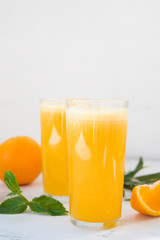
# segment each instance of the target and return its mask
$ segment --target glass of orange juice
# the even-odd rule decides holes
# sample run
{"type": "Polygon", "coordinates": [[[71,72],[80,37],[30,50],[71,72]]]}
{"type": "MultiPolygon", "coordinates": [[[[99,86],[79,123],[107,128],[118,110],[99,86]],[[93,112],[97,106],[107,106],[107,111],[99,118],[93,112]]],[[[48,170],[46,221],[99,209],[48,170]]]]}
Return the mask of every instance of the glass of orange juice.
{"type": "Polygon", "coordinates": [[[71,222],[75,225],[82,227],[94,229],[103,229],[113,227],[117,225],[120,222],[123,192],[124,171],[126,143],[127,127],[128,105],[128,101],[101,101],[79,100],[69,100],[67,104],[67,131],[68,143],[70,178],[70,208],[71,222]]]}
{"type": "Polygon", "coordinates": [[[42,157],[43,183],[44,191],[45,193],[53,196],[59,200],[64,201],[68,201],[69,189],[68,156],[67,148],[66,131],[66,99],[41,99],[40,104],[41,129],[41,135],[42,157]]]}

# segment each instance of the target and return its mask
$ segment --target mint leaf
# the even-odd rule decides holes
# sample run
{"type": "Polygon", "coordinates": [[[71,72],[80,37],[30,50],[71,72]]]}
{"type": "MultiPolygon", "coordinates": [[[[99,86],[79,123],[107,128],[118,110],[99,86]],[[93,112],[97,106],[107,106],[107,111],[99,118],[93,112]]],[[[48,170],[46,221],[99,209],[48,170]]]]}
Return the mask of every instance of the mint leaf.
{"type": "Polygon", "coordinates": [[[10,171],[5,171],[4,179],[5,183],[10,190],[14,193],[21,191],[21,190],[17,182],[15,175],[10,171]]]}
{"type": "Polygon", "coordinates": [[[152,183],[157,181],[160,180],[160,172],[157,173],[151,174],[150,174],[136,177],[135,179],[139,181],[145,181],[145,183],[152,183]]]}
{"type": "Polygon", "coordinates": [[[130,173],[125,174],[124,179],[125,180],[127,180],[133,178],[137,172],[138,172],[142,169],[144,168],[143,163],[143,158],[141,157],[140,156],[139,161],[135,169],[134,170],[129,172],[130,173]]]}
{"type": "Polygon", "coordinates": [[[65,208],[62,203],[61,203],[57,200],[53,198],[43,195],[42,196],[34,198],[29,204],[31,210],[35,212],[42,213],[47,213],[54,216],[63,215],[67,214],[68,212],[65,208]]]}
{"type": "Polygon", "coordinates": [[[7,186],[12,192],[7,195],[8,196],[19,195],[19,196],[12,198],[9,199],[3,202],[0,206],[0,213],[5,214],[13,214],[20,213],[24,212],[27,208],[28,205],[32,211],[39,213],[45,213],[49,214],[53,216],[66,215],[68,212],[65,208],[62,203],[55,199],[44,195],[34,198],[30,203],[22,194],[22,192],[17,182],[15,175],[10,171],[5,171],[5,174],[4,179],[7,186]]]}
{"type": "Polygon", "coordinates": [[[68,211],[64,210],[66,211],[62,210],[59,209],[58,211],[58,209],[56,210],[50,209],[49,210],[50,215],[55,216],[67,215],[68,213],[68,211]]]}
{"type": "Polygon", "coordinates": [[[32,200],[29,204],[30,209],[35,212],[42,213],[48,213],[48,210],[44,207],[37,201],[34,199],[36,198],[32,199],[32,200]]]}
{"type": "Polygon", "coordinates": [[[0,206],[0,213],[3,214],[18,214],[24,212],[27,208],[27,204],[26,202],[22,197],[18,196],[17,197],[11,198],[4,201],[0,206]]]}
{"type": "Polygon", "coordinates": [[[16,192],[11,192],[8,194],[6,195],[8,196],[12,196],[21,194],[23,192],[20,190],[16,192]]]}

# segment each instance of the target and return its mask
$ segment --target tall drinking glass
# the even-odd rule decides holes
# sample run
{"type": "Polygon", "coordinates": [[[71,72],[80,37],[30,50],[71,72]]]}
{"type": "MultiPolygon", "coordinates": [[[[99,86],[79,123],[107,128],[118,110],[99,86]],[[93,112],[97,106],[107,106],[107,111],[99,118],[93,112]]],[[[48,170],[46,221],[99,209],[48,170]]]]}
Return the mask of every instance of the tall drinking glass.
{"type": "Polygon", "coordinates": [[[41,129],[41,134],[42,156],[43,182],[44,190],[46,194],[52,195],[58,199],[62,201],[68,201],[69,189],[68,156],[67,148],[66,131],[66,99],[41,99],[40,104],[41,129]]]}
{"type": "Polygon", "coordinates": [[[69,100],[67,104],[67,132],[69,157],[70,179],[70,208],[71,222],[78,226],[94,229],[103,229],[113,227],[117,225],[121,216],[121,211],[123,192],[124,171],[126,140],[127,128],[128,102],[124,101],[103,101],[69,100]]]}

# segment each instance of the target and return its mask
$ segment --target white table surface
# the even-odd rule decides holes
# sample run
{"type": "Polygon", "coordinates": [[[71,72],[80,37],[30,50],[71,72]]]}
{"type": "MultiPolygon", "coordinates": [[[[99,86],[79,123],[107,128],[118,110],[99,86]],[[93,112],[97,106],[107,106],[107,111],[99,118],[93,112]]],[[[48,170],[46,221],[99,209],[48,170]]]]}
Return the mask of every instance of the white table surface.
{"type": "MultiPolygon", "coordinates": [[[[12,215],[8,215],[0,214],[0,240],[2,239],[21,240],[25,239],[29,240],[32,239],[39,240],[43,239],[45,240],[52,239],[56,240],[63,239],[67,240],[70,239],[96,240],[107,239],[111,240],[118,239],[118,240],[125,239],[129,240],[136,239],[146,240],[151,239],[151,240],[160,239],[160,217],[149,217],[139,214],[131,208],[129,202],[123,202],[122,217],[121,225],[111,230],[97,231],[86,230],[73,226],[70,222],[69,216],[53,216],[41,215],[28,211],[22,214],[12,215]]],[[[22,186],[23,194],[29,199],[39,196],[43,194],[42,181],[42,176],[39,176],[38,179],[31,184],[27,186],[22,186]]],[[[160,163],[157,159],[156,161],[145,161],[145,163],[148,167],[142,170],[140,174],[152,173],[153,172],[160,172],[160,163]]],[[[0,182],[0,203],[4,200],[6,195],[9,191],[3,182],[0,182]]],[[[133,168],[137,164],[137,160],[126,160],[126,169],[128,170],[133,168]]],[[[66,205],[67,209],[69,207],[66,205]]]]}

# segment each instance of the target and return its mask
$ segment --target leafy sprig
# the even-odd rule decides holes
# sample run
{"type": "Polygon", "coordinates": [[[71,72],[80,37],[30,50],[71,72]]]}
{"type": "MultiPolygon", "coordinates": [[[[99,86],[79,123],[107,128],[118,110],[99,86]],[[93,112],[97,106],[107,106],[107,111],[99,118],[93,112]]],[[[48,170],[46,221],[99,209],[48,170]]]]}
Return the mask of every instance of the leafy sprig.
{"type": "Polygon", "coordinates": [[[22,213],[29,207],[31,211],[32,211],[39,213],[48,214],[54,216],[66,215],[68,212],[65,208],[62,203],[55,199],[44,195],[32,199],[32,201],[29,201],[23,196],[22,191],[19,186],[15,176],[11,171],[5,171],[5,174],[4,179],[6,186],[12,191],[6,196],[16,196],[6,200],[2,203],[0,205],[0,214],[17,214],[22,213]]]}
{"type": "MultiPolygon", "coordinates": [[[[132,190],[135,186],[140,185],[147,184],[151,184],[156,181],[160,180],[160,172],[152,174],[145,175],[136,177],[135,175],[141,170],[144,168],[144,164],[142,156],[141,158],[140,156],[139,161],[137,165],[133,171],[129,171],[129,172],[125,174],[124,179],[124,194],[125,196],[125,192],[126,188],[128,190],[132,190]]],[[[126,199],[124,200],[129,200],[127,199],[126,199]]]]}

